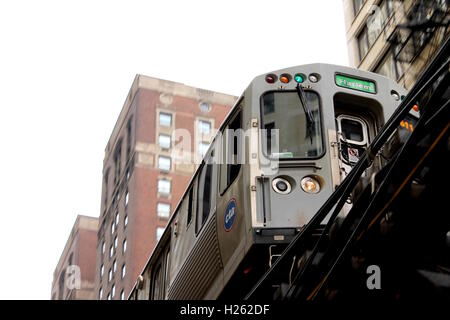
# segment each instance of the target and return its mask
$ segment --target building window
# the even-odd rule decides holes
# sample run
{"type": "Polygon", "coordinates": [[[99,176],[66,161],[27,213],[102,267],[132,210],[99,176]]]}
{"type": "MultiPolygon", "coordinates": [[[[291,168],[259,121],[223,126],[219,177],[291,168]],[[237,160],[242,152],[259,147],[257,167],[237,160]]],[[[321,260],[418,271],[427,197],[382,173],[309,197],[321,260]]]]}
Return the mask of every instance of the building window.
{"type": "Polygon", "coordinates": [[[105,252],[105,246],[106,246],[104,241],[103,240],[102,247],[102,254],[106,253],[105,252]]]}
{"type": "Polygon", "coordinates": [[[121,275],[122,279],[125,277],[126,273],[126,267],[125,263],[122,267],[122,271],[121,275]]]}
{"type": "Polygon", "coordinates": [[[114,178],[116,184],[119,180],[121,171],[121,145],[122,141],[120,139],[114,155],[115,171],[115,176],[114,178]]]}
{"type": "Polygon", "coordinates": [[[354,11],[355,17],[363,5],[365,1],[366,0],[353,0],[354,11]]]}
{"type": "Polygon", "coordinates": [[[104,266],[102,263],[100,270],[100,277],[103,277],[104,271],[104,266]]]}
{"type": "Polygon", "coordinates": [[[373,71],[377,73],[385,76],[393,80],[398,80],[402,74],[402,70],[401,63],[397,62],[397,64],[394,59],[393,54],[391,50],[390,49],[382,59],[378,65],[373,71]]]}
{"type": "Polygon", "coordinates": [[[58,300],[63,300],[64,296],[65,278],[65,270],[62,270],[62,271],[59,278],[58,283],[58,300]]]}
{"type": "Polygon", "coordinates": [[[124,290],[122,290],[120,296],[120,300],[124,300],[124,290]]]}
{"type": "Polygon", "coordinates": [[[111,292],[112,297],[116,296],[115,295],[115,285],[113,284],[111,292]]]}
{"type": "Polygon", "coordinates": [[[127,163],[130,157],[131,150],[132,132],[132,118],[130,118],[127,124],[127,163]]]}
{"type": "Polygon", "coordinates": [[[169,180],[163,179],[159,179],[158,182],[158,193],[166,194],[170,194],[171,190],[171,181],[169,180]]]}
{"type": "Polygon", "coordinates": [[[113,273],[117,272],[116,271],[117,263],[116,265],[116,260],[114,260],[113,265],[113,273]]]}
{"type": "Polygon", "coordinates": [[[99,290],[99,300],[101,300],[103,296],[103,291],[101,287],[99,290]]]}
{"type": "Polygon", "coordinates": [[[104,180],[104,207],[106,211],[106,208],[108,200],[108,182],[109,168],[108,168],[105,173],[104,180]]]}
{"type": "Polygon", "coordinates": [[[127,248],[127,242],[126,238],[123,242],[123,253],[125,253],[127,248]]]}
{"type": "Polygon", "coordinates": [[[164,218],[168,218],[170,215],[170,204],[159,202],[158,201],[157,208],[157,215],[160,217],[164,218]]]}
{"type": "Polygon", "coordinates": [[[160,170],[169,171],[170,171],[171,167],[171,158],[169,157],[163,156],[159,156],[158,161],[158,167],[160,170]]]}
{"type": "Polygon", "coordinates": [[[112,279],[112,270],[110,269],[108,273],[108,281],[109,283],[112,279]]]}
{"type": "Polygon", "coordinates": [[[199,106],[201,111],[201,112],[206,113],[210,112],[211,108],[211,105],[207,102],[201,102],[199,106]]]}
{"type": "Polygon", "coordinates": [[[393,8],[391,0],[386,0],[381,2],[378,7],[379,9],[374,11],[372,15],[370,15],[366,22],[366,25],[357,37],[358,39],[359,50],[360,56],[361,61],[367,53],[371,47],[375,42],[385,26],[386,22],[393,12],[393,8]]]}
{"type": "Polygon", "coordinates": [[[162,111],[159,115],[159,122],[160,126],[169,127],[171,127],[172,123],[172,115],[167,113],[162,113],[162,111]]]}
{"type": "Polygon", "coordinates": [[[115,225],[113,221],[111,224],[111,234],[113,234],[115,230],[115,225]]]}
{"type": "Polygon", "coordinates": [[[199,151],[202,157],[205,155],[208,149],[210,144],[206,142],[200,142],[199,145],[199,151]]]}
{"type": "Polygon", "coordinates": [[[158,242],[163,234],[165,228],[159,227],[157,227],[156,232],[156,239],[158,242]]]}
{"type": "Polygon", "coordinates": [[[124,227],[126,227],[128,222],[128,217],[129,216],[125,215],[124,220],[124,227]]]}
{"type": "Polygon", "coordinates": [[[200,120],[199,123],[199,132],[202,134],[209,135],[211,132],[211,122],[203,120],[200,120]]]}
{"type": "Polygon", "coordinates": [[[118,242],[118,238],[117,235],[114,239],[114,249],[118,248],[117,247],[118,242]]]}
{"type": "Polygon", "coordinates": [[[107,299],[107,300],[111,300],[111,296],[108,292],[107,299]]]}
{"type": "Polygon", "coordinates": [[[367,28],[365,27],[358,36],[358,43],[359,49],[360,61],[363,59],[368,51],[369,47],[368,40],[367,28]]]}
{"type": "Polygon", "coordinates": [[[116,212],[115,219],[115,224],[118,225],[119,223],[119,212],[116,212]]]}
{"type": "Polygon", "coordinates": [[[127,206],[129,201],[129,193],[127,189],[125,197],[125,206],[127,206]]]}
{"type": "Polygon", "coordinates": [[[114,251],[113,245],[111,245],[110,248],[110,259],[113,255],[114,251]]]}
{"type": "Polygon", "coordinates": [[[171,136],[165,134],[161,134],[160,133],[158,143],[159,141],[159,146],[164,149],[169,149],[171,146],[171,136]]]}

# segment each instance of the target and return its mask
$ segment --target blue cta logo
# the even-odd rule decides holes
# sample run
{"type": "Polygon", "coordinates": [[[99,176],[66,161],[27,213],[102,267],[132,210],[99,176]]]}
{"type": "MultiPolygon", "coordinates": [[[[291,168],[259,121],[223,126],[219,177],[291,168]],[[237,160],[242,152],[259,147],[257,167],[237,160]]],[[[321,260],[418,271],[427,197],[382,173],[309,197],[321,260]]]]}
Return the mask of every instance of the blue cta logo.
{"type": "Polygon", "coordinates": [[[235,220],[236,214],[236,202],[234,198],[232,198],[229,202],[225,211],[224,220],[224,227],[226,232],[228,232],[231,230],[235,220]]]}

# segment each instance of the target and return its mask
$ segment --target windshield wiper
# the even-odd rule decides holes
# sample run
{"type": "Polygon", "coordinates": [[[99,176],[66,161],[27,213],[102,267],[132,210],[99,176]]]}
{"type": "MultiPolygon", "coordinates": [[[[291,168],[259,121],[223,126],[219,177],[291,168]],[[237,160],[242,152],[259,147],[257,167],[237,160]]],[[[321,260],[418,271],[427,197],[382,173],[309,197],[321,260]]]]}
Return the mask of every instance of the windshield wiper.
{"type": "Polygon", "coordinates": [[[314,118],[312,113],[307,104],[307,100],[302,86],[298,83],[297,82],[296,90],[302,105],[306,118],[307,123],[306,136],[305,138],[310,137],[311,145],[313,142],[313,136],[314,122],[314,118]]]}

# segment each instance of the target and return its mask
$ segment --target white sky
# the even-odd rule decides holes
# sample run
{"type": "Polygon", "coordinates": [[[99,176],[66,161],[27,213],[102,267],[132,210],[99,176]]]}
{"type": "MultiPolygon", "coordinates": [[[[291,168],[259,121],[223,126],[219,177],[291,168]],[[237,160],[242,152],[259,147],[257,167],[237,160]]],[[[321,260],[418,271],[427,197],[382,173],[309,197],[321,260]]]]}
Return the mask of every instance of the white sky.
{"type": "Polygon", "coordinates": [[[348,65],[342,0],[242,1],[175,1],[171,0],[149,1],[60,1],[15,1],[0,1],[0,138],[2,152],[0,158],[0,299],[49,299],[53,273],[77,214],[99,216],[100,206],[102,162],[106,144],[135,75],[139,73],[238,96],[256,75],[281,68],[302,64],[320,62],[348,65]]]}

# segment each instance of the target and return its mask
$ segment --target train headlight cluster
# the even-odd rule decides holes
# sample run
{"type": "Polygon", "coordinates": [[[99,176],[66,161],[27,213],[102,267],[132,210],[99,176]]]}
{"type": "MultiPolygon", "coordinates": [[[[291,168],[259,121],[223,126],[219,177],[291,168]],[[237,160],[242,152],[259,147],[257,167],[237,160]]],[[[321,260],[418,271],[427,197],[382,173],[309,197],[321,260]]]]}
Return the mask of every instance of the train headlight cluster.
{"type": "MultiPolygon", "coordinates": [[[[295,187],[296,183],[294,179],[288,176],[278,176],[272,180],[272,187],[275,192],[279,194],[285,195],[290,194],[295,187]]],[[[320,192],[323,184],[322,178],[320,176],[311,175],[303,177],[300,181],[300,185],[303,191],[310,194],[315,194],[320,192]]]]}
{"type": "Polygon", "coordinates": [[[305,192],[314,194],[318,193],[321,189],[319,181],[314,178],[310,176],[305,176],[301,181],[301,187],[305,192]]]}

